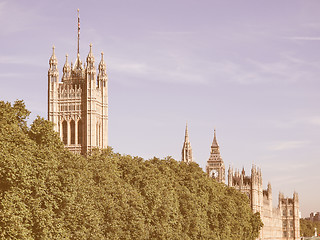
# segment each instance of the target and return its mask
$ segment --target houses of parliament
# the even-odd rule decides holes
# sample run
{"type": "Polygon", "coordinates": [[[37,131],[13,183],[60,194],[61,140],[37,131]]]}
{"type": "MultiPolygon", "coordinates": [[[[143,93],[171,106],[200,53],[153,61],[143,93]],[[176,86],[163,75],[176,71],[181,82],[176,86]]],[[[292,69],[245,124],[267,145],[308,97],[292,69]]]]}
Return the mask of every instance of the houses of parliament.
{"type": "MultiPolygon", "coordinates": [[[[272,202],[272,188],[269,182],[266,189],[263,189],[263,181],[261,169],[252,165],[251,174],[248,176],[243,168],[242,171],[228,167],[227,185],[234,188],[247,195],[250,201],[251,207],[254,213],[259,212],[264,225],[260,233],[259,240],[293,240],[300,239],[299,200],[298,195],[295,191],[292,198],[287,198],[281,193],[279,193],[278,200],[278,206],[274,209],[272,202]]],[[[208,177],[212,178],[221,183],[226,183],[224,162],[221,156],[219,146],[216,135],[216,130],[214,130],[214,134],[213,141],[211,146],[209,159],[207,160],[206,171],[208,177]]],[[[182,150],[182,161],[188,163],[193,162],[193,158],[191,144],[189,138],[188,128],[186,125],[185,138],[182,150]]]]}
{"type": "MultiPolygon", "coordinates": [[[[86,62],[82,64],[79,48],[80,40],[80,19],[78,14],[78,31],[77,56],[74,63],[69,64],[67,55],[62,71],[61,82],[59,78],[58,61],[55,54],[55,48],[53,47],[52,54],[49,60],[48,81],[48,119],[54,124],[54,130],[58,132],[67,149],[75,153],[86,155],[94,148],[106,148],[108,144],[108,79],[106,71],[106,65],[102,52],[98,66],[96,67],[91,44],[86,58],[86,62]]],[[[250,176],[246,174],[244,169],[241,171],[228,167],[227,185],[237,189],[248,196],[253,212],[259,212],[264,225],[260,233],[259,239],[275,239],[279,240],[290,239],[299,239],[300,228],[299,217],[299,203],[298,194],[294,193],[292,198],[285,198],[280,192],[279,197],[278,207],[273,209],[272,202],[272,188],[269,182],[267,189],[263,189],[262,170],[253,165],[250,176]]],[[[207,162],[206,170],[208,177],[212,178],[221,183],[225,183],[226,179],[225,174],[225,165],[220,153],[220,149],[215,130],[209,158],[207,162]]],[[[185,132],[185,138],[182,150],[182,161],[188,163],[193,162],[192,150],[187,126],[185,132]]]]}

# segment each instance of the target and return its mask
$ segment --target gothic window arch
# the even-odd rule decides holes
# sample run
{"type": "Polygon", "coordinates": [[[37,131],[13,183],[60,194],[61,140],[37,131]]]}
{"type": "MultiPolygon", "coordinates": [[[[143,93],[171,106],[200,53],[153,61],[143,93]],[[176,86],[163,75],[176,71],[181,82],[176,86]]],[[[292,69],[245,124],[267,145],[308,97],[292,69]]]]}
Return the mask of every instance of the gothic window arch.
{"type": "Polygon", "coordinates": [[[62,123],[62,139],[64,144],[67,145],[68,141],[68,125],[66,120],[65,119],[62,123]]]}
{"type": "Polygon", "coordinates": [[[96,129],[96,144],[99,148],[101,145],[101,124],[100,126],[99,122],[97,122],[96,129]]]}
{"type": "Polygon", "coordinates": [[[70,130],[71,137],[70,135],[71,139],[71,144],[75,144],[75,121],[72,119],[70,123],[70,128],[71,132],[70,130]]]}
{"type": "Polygon", "coordinates": [[[83,144],[83,131],[84,133],[83,128],[83,121],[80,119],[78,122],[78,144],[81,145],[83,144]]]}

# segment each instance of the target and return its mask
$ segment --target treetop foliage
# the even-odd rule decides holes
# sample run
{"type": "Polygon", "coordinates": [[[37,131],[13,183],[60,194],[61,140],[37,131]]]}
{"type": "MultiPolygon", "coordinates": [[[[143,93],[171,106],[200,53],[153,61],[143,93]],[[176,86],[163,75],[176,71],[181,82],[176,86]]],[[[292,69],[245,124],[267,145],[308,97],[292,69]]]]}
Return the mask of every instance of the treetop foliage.
{"type": "Polygon", "coordinates": [[[0,239],[224,239],[255,239],[262,225],[259,214],[253,214],[247,197],[234,189],[209,179],[196,163],[187,164],[176,161],[170,157],[163,159],[154,158],[149,160],[116,153],[110,148],[101,150],[97,149],[88,157],[73,154],[66,150],[57,133],[53,131],[51,123],[39,117],[28,128],[26,122],[29,112],[22,101],[16,101],[13,105],[0,101],[0,239]]]}
{"type": "Polygon", "coordinates": [[[300,236],[303,237],[313,237],[315,234],[315,229],[317,229],[317,233],[319,234],[320,230],[320,222],[318,221],[316,221],[314,222],[309,219],[300,219],[300,236]]]}

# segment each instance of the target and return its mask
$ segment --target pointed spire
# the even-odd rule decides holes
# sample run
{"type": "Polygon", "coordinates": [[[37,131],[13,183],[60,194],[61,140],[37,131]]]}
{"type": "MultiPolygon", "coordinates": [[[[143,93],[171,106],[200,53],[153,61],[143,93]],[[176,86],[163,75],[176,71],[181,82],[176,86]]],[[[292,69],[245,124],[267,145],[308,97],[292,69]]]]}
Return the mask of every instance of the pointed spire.
{"type": "Polygon", "coordinates": [[[92,43],[89,44],[90,48],[89,55],[92,55],[92,43]]]}
{"type": "Polygon", "coordinates": [[[53,44],[52,49],[52,54],[50,58],[49,63],[50,65],[54,64],[57,64],[57,59],[55,53],[55,47],[53,44]]]}
{"type": "Polygon", "coordinates": [[[69,66],[68,61],[68,54],[66,54],[66,60],[64,66],[67,66],[65,67],[69,66]]]}
{"type": "Polygon", "coordinates": [[[189,141],[188,127],[187,123],[186,122],[185,136],[185,141],[189,141]]]}
{"type": "Polygon", "coordinates": [[[69,76],[70,78],[71,72],[71,68],[68,62],[68,54],[66,54],[66,59],[63,69],[63,75],[62,79],[63,81],[67,79],[69,76]]]}
{"type": "Polygon", "coordinates": [[[92,43],[89,44],[90,48],[87,58],[87,65],[89,65],[89,63],[93,63],[94,61],[94,57],[92,51],[92,43]]]}
{"type": "Polygon", "coordinates": [[[105,53],[101,52],[101,62],[104,62],[104,54],[105,53]]]}
{"type": "Polygon", "coordinates": [[[78,52],[77,57],[77,58],[74,65],[74,70],[82,70],[83,69],[82,64],[82,62],[80,58],[80,54],[78,52]]]}
{"type": "Polygon", "coordinates": [[[92,45],[90,42],[90,49],[86,60],[87,64],[87,71],[93,72],[97,71],[95,69],[94,63],[95,61],[92,51],[92,45]]]}
{"type": "Polygon", "coordinates": [[[99,70],[101,70],[105,69],[106,65],[105,67],[104,57],[104,53],[102,51],[101,54],[101,60],[99,64],[99,70]]]}
{"type": "Polygon", "coordinates": [[[185,140],[183,145],[182,154],[182,161],[188,163],[193,162],[193,158],[191,145],[189,140],[188,127],[186,123],[185,136],[185,140]]]}
{"type": "Polygon", "coordinates": [[[106,85],[107,80],[106,65],[104,61],[104,54],[105,53],[101,52],[101,60],[98,67],[99,72],[98,75],[98,82],[101,82],[101,86],[106,87],[107,83],[106,85]]]}
{"type": "Polygon", "coordinates": [[[52,54],[49,60],[49,69],[53,74],[53,72],[57,72],[58,71],[57,68],[58,63],[55,53],[55,47],[53,44],[52,50],[52,54]]]}
{"type": "Polygon", "coordinates": [[[55,47],[53,44],[52,50],[52,54],[49,60],[49,65],[48,76],[48,80],[51,82],[57,82],[59,81],[58,79],[59,75],[58,66],[57,68],[58,63],[57,59],[55,55],[55,47]]]}
{"type": "Polygon", "coordinates": [[[51,58],[56,58],[55,53],[55,46],[53,44],[52,49],[52,54],[51,58]]]}
{"type": "Polygon", "coordinates": [[[218,142],[217,144],[216,133],[216,129],[214,129],[214,138],[212,143],[212,147],[219,147],[218,142]]]}

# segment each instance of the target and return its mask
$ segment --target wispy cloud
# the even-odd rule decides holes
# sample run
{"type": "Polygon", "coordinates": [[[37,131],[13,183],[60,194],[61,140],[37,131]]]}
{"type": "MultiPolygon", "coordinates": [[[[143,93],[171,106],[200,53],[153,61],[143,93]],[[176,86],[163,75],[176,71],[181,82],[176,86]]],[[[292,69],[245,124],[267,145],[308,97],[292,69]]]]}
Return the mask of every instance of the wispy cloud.
{"type": "Polygon", "coordinates": [[[295,40],[310,41],[320,41],[320,37],[310,37],[307,36],[303,37],[289,37],[286,39],[295,40]]]}
{"type": "Polygon", "coordinates": [[[274,127],[285,129],[295,128],[299,126],[301,127],[303,125],[316,126],[320,126],[320,116],[315,115],[313,116],[307,116],[291,119],[293,118],[281,120],[277,119],[278,120],[272,120],[271,123],[274,127]]]}
{"type": "Polygon", "coordinates": [[[30,8],[26,9],[12,1],[4,1],[0,3],[0,36],[2,36],[28,30],[29,29],[35,27],[35,23],[40,22],[41,22],[41,18],[39,14],[35,12],[34,8],[30,8]]]}
{"type": "Polygon", "coordinates": [[[273,184],[277,186],[277,187],[281,187],[287,185],[289,182],[292,185],[296,185],[305,181],[305,179],[297,177],[297,175],[295,174],[287,174],[287,173],[284,175],[277,176],[272,179],[273,184]]]}
{"type": "Polygon", "coordinates": [[[131,79],[140,79],[144,81],[156,81],[176,83],[180,82],[190,84],[206,84],[207,80],[203,74],[199,72],[195,71],[190,71],[189,67],[190,63],[186,61],[180,61],[178,57],[169,56],[166,62],[159,59],[154,59],[154,61],[147,62],[140,60],[130,61],[122,59],[123,60],[117,59],[119,60],[113,59],[109,64],[110,68],[117,74],[125,75],[130,76],[131,79]],[[167,63],[170,62],[171,64],[167,63]]]}
{"type": "Polygon", "coordinates": [[[159,35],[167,36],[168,35],[190,35],[195,33],[191,31],[154,31],[156,32],[152,32],[152,34],[159,35]]]}
{"type": "Polygon", "coordinates": [[[12,78],[21,77],[25,75],[26,74],[19,73],[15,73],[9,72],[11,73],[0,73],[0,79],[3,78],[12,78]]]}
{"type": "Polygon", "coordinates": [[[308,143],[308,141],[280,141],[272,144],[271,145],[269,148],[270,150],[275,151],[290,150],[305,147],[308,143]]]}
{"type": "Polygon", "coordinates": [[[204,84],[210,84],[221,81],[236,83],[242,85],[248,85],[273,82],[295,82],[307,79],[309,80],[315,77],[303,67],[316,68],[313,72],[320,72],[320,68],[314,64],[308,63],[298,58],[288,57],[284,57],[276,62],[266,63],[250,59],[246,59],[241,63],[229,60],[220,61],[206,60],[190,58],[182,58],[178,56],[166,55],[164,55],[147,62],[135,60],[131,62],[127,59],[122,62],[113,60],[112,66],[115,71],[132,75],[136,75],[141,78],[147,77],[151,80],[167,81],[204,84]]]}
{"type": "Polygon", "coordinates": [[[310,117],[309,119],[305,120],[311,124],[315,125],[320,126],[320,116],[312,116],[314,117],[310,117]]]}
{"type": "Polygon", "coordinates": [[[48,66],[46,62],[42,62],[42,61],[41,57],[34,56],[18,55],[0,55],[0,64],[21,64],[25,65],[42,66],[48,66]]]}

